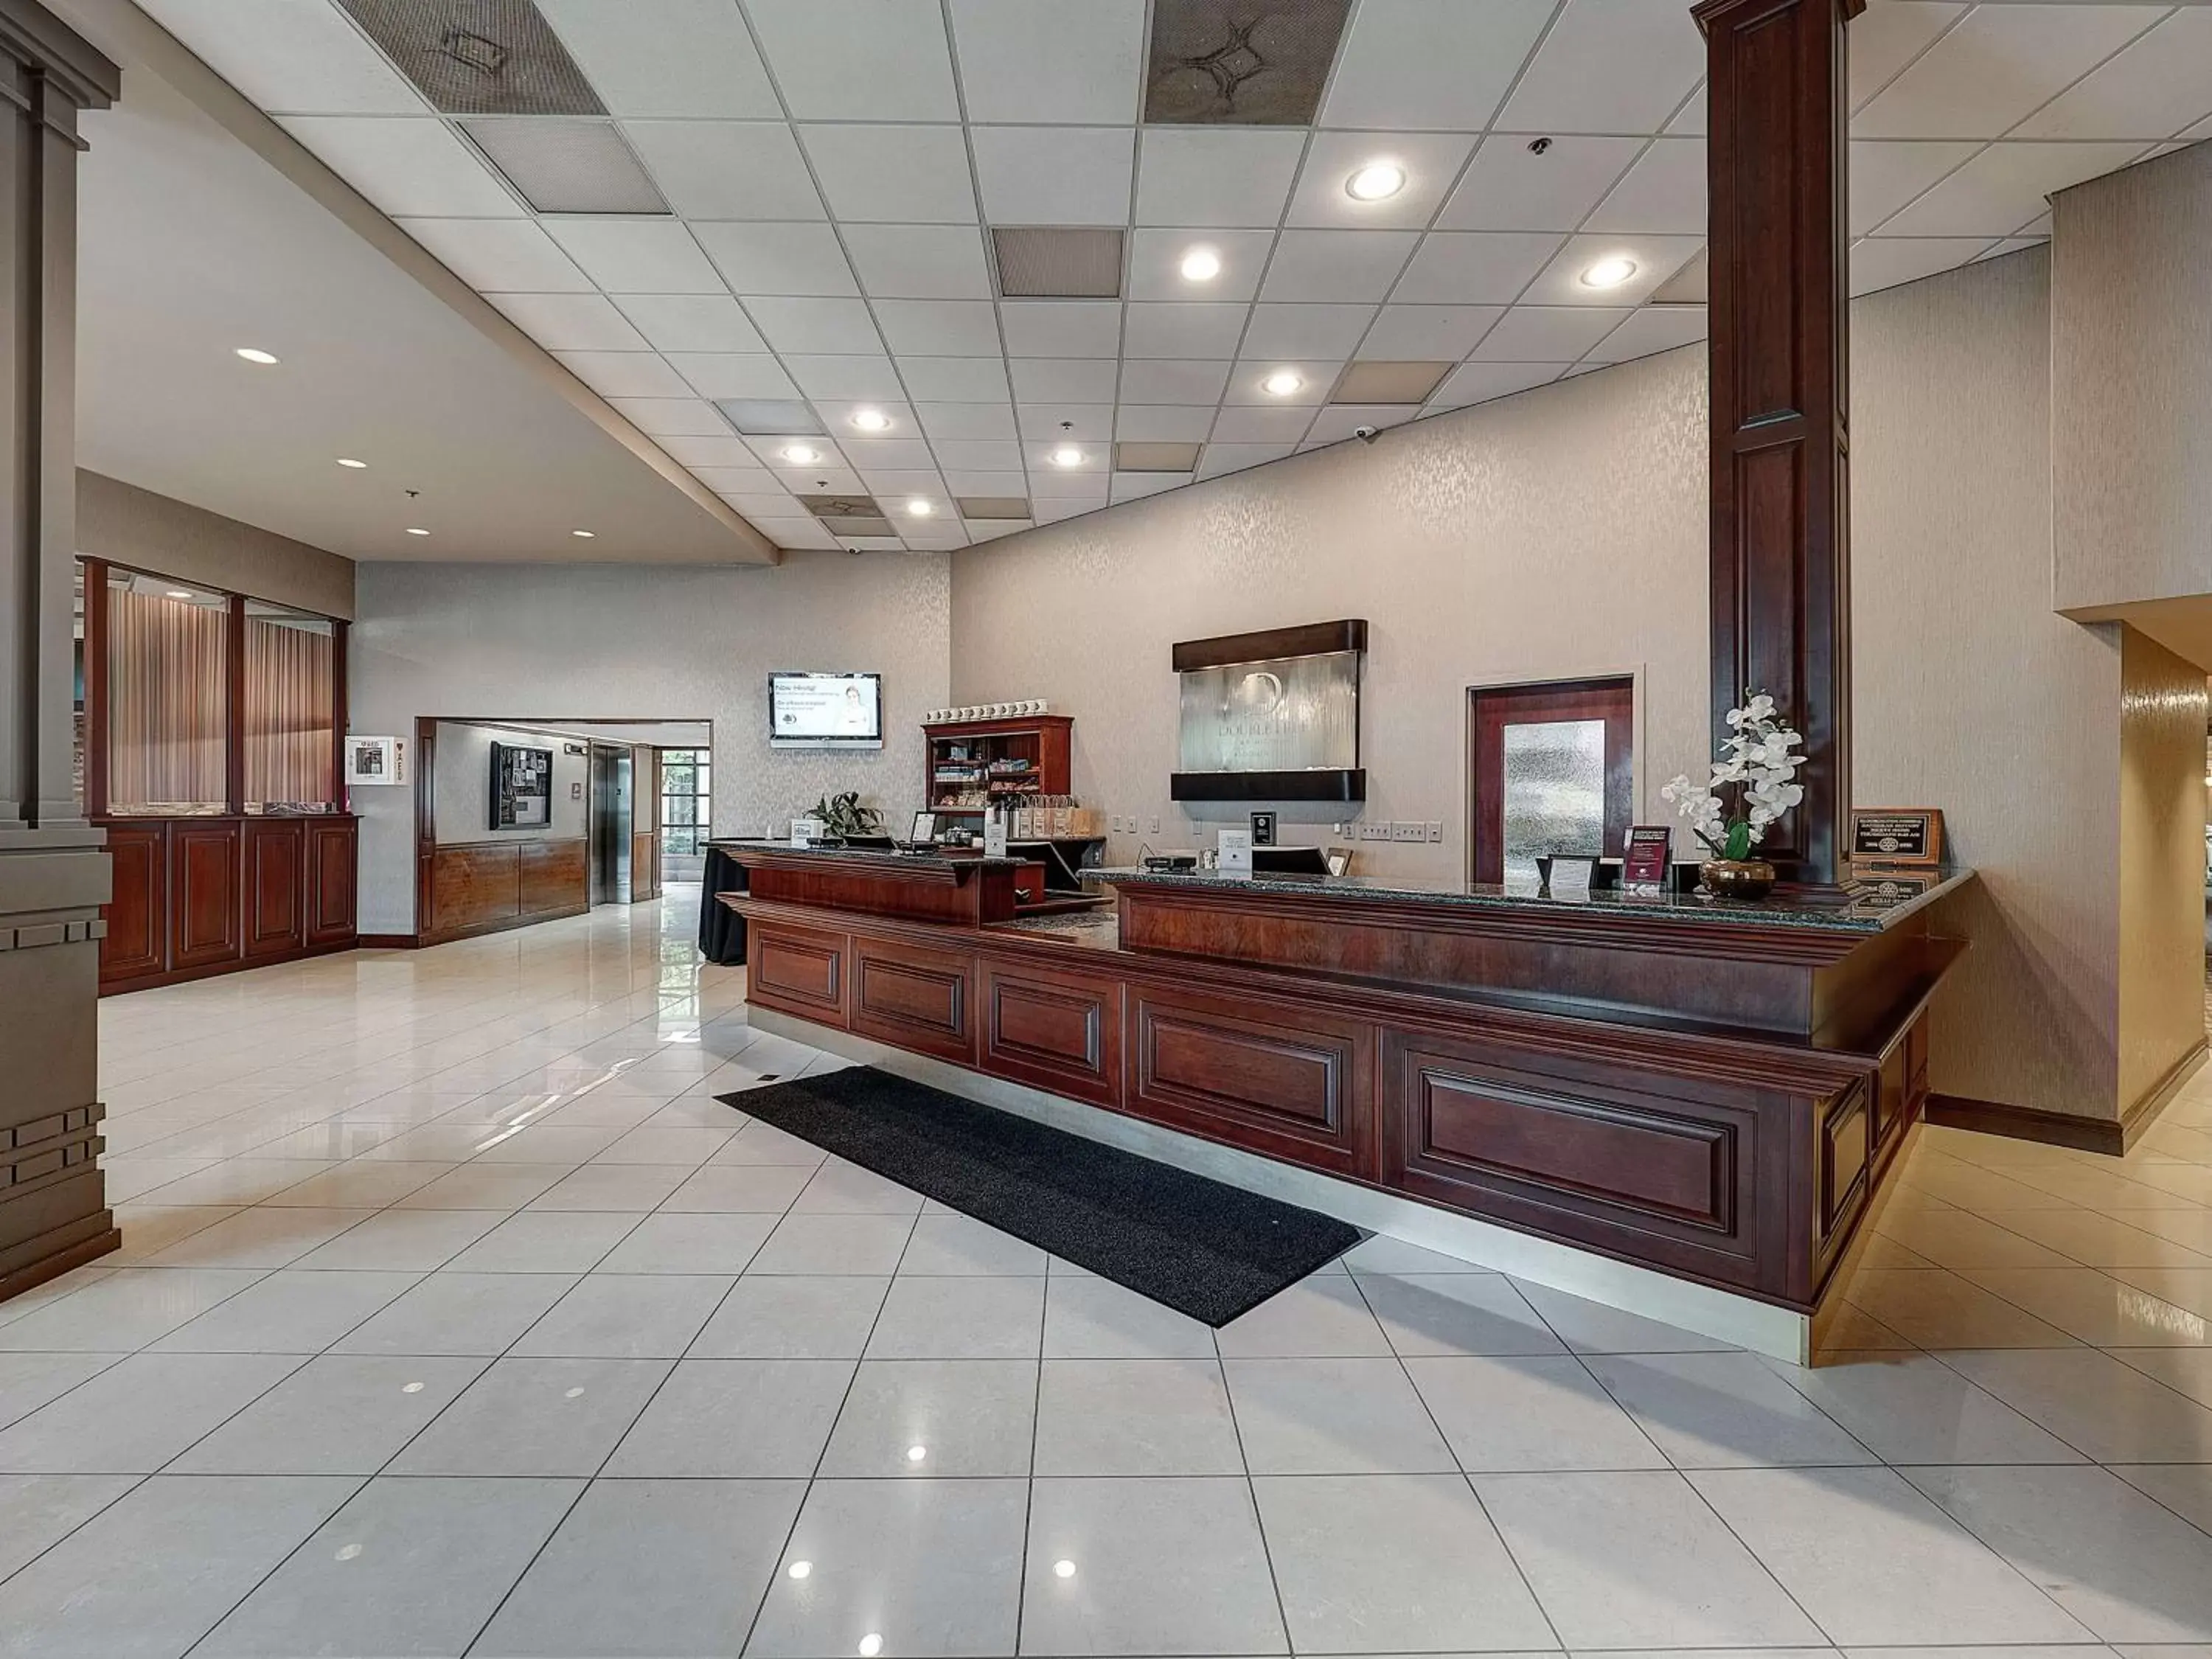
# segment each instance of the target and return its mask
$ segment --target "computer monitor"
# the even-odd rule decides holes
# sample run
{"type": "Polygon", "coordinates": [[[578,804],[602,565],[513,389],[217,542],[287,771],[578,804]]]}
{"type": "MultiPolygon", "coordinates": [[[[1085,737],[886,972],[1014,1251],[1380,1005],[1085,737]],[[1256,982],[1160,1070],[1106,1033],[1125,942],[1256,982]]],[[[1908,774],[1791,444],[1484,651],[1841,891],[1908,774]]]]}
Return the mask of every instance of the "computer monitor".
{"type": "Polygon", "coordinates": [[[1251,850],[1254,873],[1324,876],[1331,873],[1323,849],[1308,846],[1255,846],[1251,850]]]}

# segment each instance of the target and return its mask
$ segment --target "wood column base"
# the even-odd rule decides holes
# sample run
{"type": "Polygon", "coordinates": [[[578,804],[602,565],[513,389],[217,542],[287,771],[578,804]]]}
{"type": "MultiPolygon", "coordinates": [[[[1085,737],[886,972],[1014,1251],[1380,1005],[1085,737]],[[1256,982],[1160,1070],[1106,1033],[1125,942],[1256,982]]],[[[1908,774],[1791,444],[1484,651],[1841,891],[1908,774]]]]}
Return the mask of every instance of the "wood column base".
{"type": "Polygon", "coordinates": [[[19,1265],[0,1270],[0,1304],[120,1248],[123,1239],[110,1212],[101,1209],[93,1216],[82,1218],[28,1241],[9,1254],[9,1260],[27,1251],[32,1253],[19,1265]]]}

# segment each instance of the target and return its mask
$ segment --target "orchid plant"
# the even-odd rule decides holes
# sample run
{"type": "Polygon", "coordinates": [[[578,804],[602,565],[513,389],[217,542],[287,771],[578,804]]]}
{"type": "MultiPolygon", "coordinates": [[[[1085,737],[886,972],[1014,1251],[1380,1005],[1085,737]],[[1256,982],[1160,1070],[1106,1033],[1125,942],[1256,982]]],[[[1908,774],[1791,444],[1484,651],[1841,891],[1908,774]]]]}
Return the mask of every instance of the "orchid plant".
{"type": "Polygon", "coordinates": [[[1804,791],[1793,776],[1805,763],[1802,734],[1780,722],[1774,698],[1761,693],[1747,696],[1743,706],[1729,709],[1726,717],[1731,732],[1705,785],[1693,784],[1686,775],[1678,775],[1661,791],[1715,857],[1741,862],[1761,843],[1770,825],[1803,799],[1804,791]]]}

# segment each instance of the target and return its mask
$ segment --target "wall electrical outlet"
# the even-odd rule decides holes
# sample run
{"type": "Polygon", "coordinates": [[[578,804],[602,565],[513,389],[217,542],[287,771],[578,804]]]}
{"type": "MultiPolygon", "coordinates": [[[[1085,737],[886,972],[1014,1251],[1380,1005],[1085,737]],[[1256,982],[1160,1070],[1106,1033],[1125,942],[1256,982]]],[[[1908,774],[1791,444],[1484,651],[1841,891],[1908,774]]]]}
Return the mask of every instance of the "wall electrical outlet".
{"type": "Polygon", "coordinates": [[[1390,838],[1395,842],[1419,842],[1425,839],[1425,828],[1422,823],[1415,821],[1400,821],[1390,824],[1390,838]]]}
{"type": "Polygon", "coordinates": [[[1426,825],[1426,840],[1431,843],[1441,843],[1443,838],[1442,822],[1437,821],[1427,821],[1426,825]]]}
{"type": "Polygon", "coordinates": [[[1390,826],[1387,822],[1376,821],[1361,821],[1357,827],[1358,837],[1363,841],[1379,841],[1389,839],[1390,826]]]}
{"type": "Polygon", "coordinates": [[[1158,815],[1153,815],[1150,820],[1149,833],[1154,835],[1161,834],[1162,820],[1158,815]]]}

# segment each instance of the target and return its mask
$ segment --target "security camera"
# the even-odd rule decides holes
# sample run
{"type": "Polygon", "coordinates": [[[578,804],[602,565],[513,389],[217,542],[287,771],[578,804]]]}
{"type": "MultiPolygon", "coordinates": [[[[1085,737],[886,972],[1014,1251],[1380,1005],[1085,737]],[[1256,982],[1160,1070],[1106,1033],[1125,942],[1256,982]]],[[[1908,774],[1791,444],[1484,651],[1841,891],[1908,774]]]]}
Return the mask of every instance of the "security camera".
{"type": "Polygon", "coordinates": [[[857,546],[850,546],[845,550],[850,556],[862,556],[863,550],[857,546]]]}
{"type": "Polygon", "coordinates": [[[1373,425],[1363,424],[1354,428],[1352,435],[1364,442],[1372,443],[1378,434],[1378,428],[1373,425]]]}

